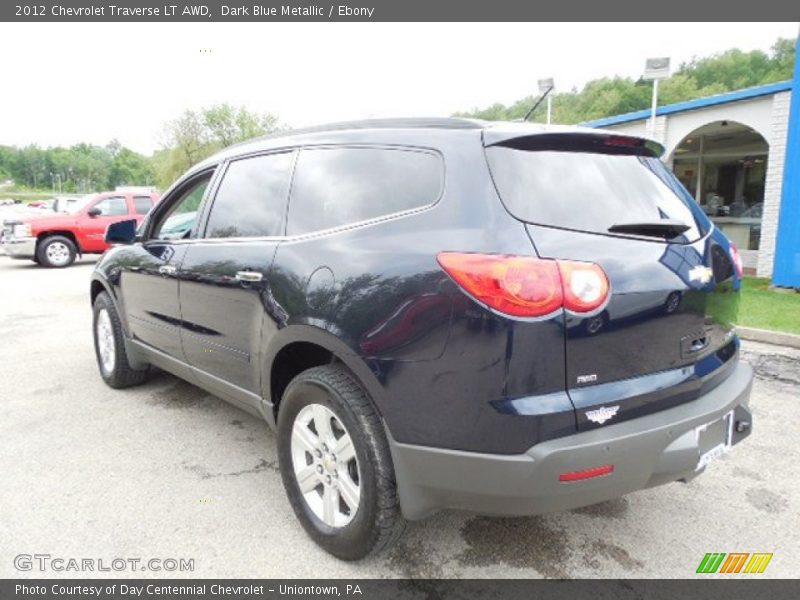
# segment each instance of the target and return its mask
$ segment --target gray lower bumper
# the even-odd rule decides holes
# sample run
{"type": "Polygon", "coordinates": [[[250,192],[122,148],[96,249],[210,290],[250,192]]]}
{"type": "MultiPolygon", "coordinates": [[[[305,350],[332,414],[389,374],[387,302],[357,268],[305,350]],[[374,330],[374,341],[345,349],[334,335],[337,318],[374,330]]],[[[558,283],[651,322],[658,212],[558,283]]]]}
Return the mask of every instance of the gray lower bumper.
{"type": "MultiPolygon", "coordinates": [[[[443,508],[460,509],[491,515],[531,515],[575,508],[609,500],[637,490],[677,480],[689,480],[704,470],[697,469],[700,452],[696,428],[714,421],[734,410],[734,420],[752,422],[748,406],[753,374],[752,368],[741,361],[726,380],[710,392],[691,402],[647,416],[538,444],[522,455],[493,455],[409,445],[389,440],[396,473],[401,508],[407,519],[419,519],[443,508]],[[580,471],[607,464],[615,465],[613,473],[601,477],[566,483],[559,481],[559,475],[566,472],[580,471]]],[[[750,433],[749,429],[733,436],[734,445],[750,433]]]]}
{"type": "Polygon", "coordinates": [[[2,248],[5,252],[7,254],[13,258],[24,259],[30,259],[34,258],[36,250],[36,238],[32,237],[18,238],[11,237],[9,238],[4,238],[2,242],[2,248]]]}

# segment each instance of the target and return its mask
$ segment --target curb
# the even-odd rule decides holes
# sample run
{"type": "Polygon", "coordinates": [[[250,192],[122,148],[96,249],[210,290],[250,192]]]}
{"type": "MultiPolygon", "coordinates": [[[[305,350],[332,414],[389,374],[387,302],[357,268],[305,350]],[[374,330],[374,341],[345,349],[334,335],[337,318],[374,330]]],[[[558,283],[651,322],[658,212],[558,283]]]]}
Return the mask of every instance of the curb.
{"type": "Polygon", "coordinates": [[[786,346],[794,348],[800,349],[800,335],[788,333],[754,328],[737,326],[736,331],[741,339],[782,346],[786,346]]]}

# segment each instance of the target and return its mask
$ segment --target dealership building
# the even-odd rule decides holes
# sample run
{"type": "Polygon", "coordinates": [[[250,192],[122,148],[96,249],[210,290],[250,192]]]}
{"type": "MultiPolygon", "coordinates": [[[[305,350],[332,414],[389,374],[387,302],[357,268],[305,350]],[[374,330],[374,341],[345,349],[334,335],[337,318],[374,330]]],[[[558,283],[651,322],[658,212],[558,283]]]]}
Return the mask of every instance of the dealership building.
{"type": "Polygon", "coordinates": [[[666,147],[663,158],[717,226],[724,231],[740,250],[747,272],[772,279],[776,285],[800,287],[800,61],[796,63],[793,79],[679,103],[657,107],[654,129],[650,109],[591,121],[584,125],[655,138],[666,147]]]}

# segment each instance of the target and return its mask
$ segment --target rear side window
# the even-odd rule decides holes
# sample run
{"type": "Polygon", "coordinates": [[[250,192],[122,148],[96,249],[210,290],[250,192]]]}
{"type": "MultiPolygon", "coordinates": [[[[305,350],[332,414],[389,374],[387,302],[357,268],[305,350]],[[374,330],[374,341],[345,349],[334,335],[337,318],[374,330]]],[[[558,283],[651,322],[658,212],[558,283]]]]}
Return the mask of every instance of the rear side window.
{"type": "Polygon", "coordinates": [[[153,206],[153,202],[151,198],[147,196],[135,196],[134,199],[135,213],[142,215],[147,214],[152,207],[153,206]]]}
{"type": "Polygon", "coordinates": [[[698,223],[698,214],[691,199],[658,158],[633,154],[538,149],[534,150],[492,145],[486,151],[491,172],[501,198],[507,209],[518,219],[535,224],[605,234],[613,225],[671,219],[682,221],[690,228],[675,241],[693,241],[705,234],[705,225],[698,223]]]}
{"type": "Polygon", "coordinates": [[[293,153],[280,153],[236,160],[230,163],[218,190],[209,216],[206,234],[208,238],[275,236],[282,235],[284,214],[293,157],[293,153]]]}
{"type": "Polygon", "coordinates": [[[429,205],[439,198],[443,181],[443,166],[440,157],[433,153],[408,149],[364,148],[323,148],[300,151],[292,187],[287,234],[294,235],[334,228],[429,205]]]}

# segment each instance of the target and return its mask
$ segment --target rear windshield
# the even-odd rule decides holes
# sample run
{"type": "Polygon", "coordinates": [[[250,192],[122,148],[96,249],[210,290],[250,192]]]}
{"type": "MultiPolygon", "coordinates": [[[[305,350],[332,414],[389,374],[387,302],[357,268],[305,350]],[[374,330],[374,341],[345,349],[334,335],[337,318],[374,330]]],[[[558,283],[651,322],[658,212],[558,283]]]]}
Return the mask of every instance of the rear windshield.
{"type": "Polygon", "coordinates": [[[489,166],[499,194],[507,209],[518,219],[535,224],[605,234],[613,225],[671,219],[681,221],[690,227],[685,233],[671,240],[675,242],[692,242],[706,234],[709,224],[688,193],[658,158],[636,154],[587,152],[583,151],[540,149],[533,150],[493,145],[486,150],[489,166]]]}

